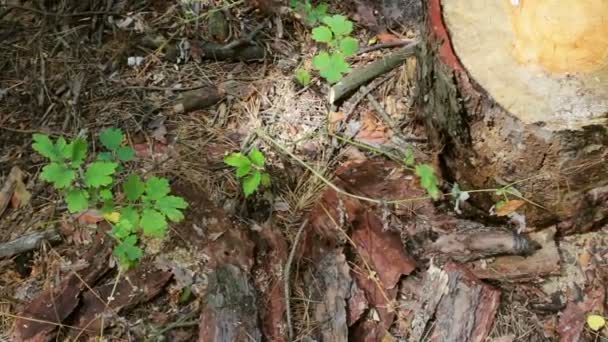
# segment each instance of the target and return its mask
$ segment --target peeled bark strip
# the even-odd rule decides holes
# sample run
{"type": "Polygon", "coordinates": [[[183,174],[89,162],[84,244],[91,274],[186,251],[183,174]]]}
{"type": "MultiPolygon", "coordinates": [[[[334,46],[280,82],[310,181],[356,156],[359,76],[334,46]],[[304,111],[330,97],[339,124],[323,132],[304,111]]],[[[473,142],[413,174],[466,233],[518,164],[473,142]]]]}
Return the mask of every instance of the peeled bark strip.
{"type": "Polygon", "coordinates": [[[71,314],[78,305],[81,293],[88,285],[92,285],[110,269],[108,263],[112,248],[112,242],[103,232],[110,228],[105,224],[101,224],[93,246],[82,258],[90,263],[87,268],[79,272],[78,277],[73,273],[69,274],[59,287],[45,291],[28,305],[19,315],[23,317],[15,321],[12,341],[31,341],[35,342],[51,340],[60,324],[71,314]],[[55,323],[43,323],[43,321],[55,323]]]}
{"type": "MultiPolygon", "coordinates": [[[[453,179],[466,189],[494,188],[520,180],[515,186],[525,197],[546,208],[526,204],[525,213],[529,226],[545,226],[560,220],[569,220],[569,230],[578,231],[588,229],[608,217],[608,209],[605,203],[589,207],[581,207],[590,191],[608,185],[608,63],[607,26],[602,23],[608,16],[608,3],[598,0],[585,0],[558,4],[548,1],[521,1],[517,2],[474,0],[430,0],[426,5],[427,24],[426,40],[420,45],[418,69],[419,92],[417,102],[422,111],[431,143],[443,151],[442,158],[453,179]]],[[[477,195],[478,204],[487,208],[493,204],[488,196],[477,195]]]]}
{"type": "Polygon", "coordinates": [[[261,341],[261,331],[258,325],[258,312],[256,304],[255,290],[249,282],[248,276],[237,267],[230,264],[226,264],[217,268],[209,277],[209,291],[200,317],[199,332],[199,341],[215,341],[219,342],[246,341],[261,341]]]}
{"type": "MultiPolygon", "coordinates": [[[[124,313],[141,303],[145,303],[154,297],[160,292],[171,277],[171,273],[165,272],[157,271],[145,266],[141,266],[136,269],[127,273],[119,282],[114,290],[114,282],[93,288],[94,293],[88,290],[83,294],[82,307],[75,312],[74,321],[74,325],[80,329],[70,331],[71,339],[79,335],[84,341],[88,334],[93,335],[98,334],[102,326],[102,315],[108,315],[108,311],[124,313]],[[112,294],[113,300],[108,299],[112,294]],[[106,301],[108,308],[106,311],[106,301]]],[[[112,323],[111,319],[106,318],[103,322],[105,327],[112,323]]]]}
{"type": "Polygon", "coordinates": [[[500,300],[500,291],[479,281],[475,276],[462,266],[454,263],[449,263],[442,269],[448,274],[447,292],[443,295],[435,313],[435,323],[431,341],[454,342],[466,341],[473,342],[481,342],[486,341],[487,336],[493,324],[500,300]]]}

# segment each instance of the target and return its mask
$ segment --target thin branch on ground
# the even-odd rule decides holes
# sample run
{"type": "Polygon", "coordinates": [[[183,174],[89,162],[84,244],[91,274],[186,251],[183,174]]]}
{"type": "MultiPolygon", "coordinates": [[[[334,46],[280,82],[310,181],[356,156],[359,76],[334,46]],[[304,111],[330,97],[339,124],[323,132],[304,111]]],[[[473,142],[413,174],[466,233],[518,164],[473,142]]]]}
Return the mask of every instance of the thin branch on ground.
{"type": "Polygon", "coordinates": [[[284,284],[284,292],[286,307],[286,313],[288,332],[289,341],[292,341],[294,335],[292,319],[290,303],[290,288],[291,268],[293,261],[301,235],[301,234],[308,223],[308,219],[305,219],[298,230],[294,239],[293,244],[286,263],[284,269],[284,274],[283,278],[284,284]]]}
{"type": "Polygon", "coordinates": [[[362,48],[356,53],[359,55],[377,50],[386,48],[390,48],[401,47],[412,43],[414,41],[412,40],[400,40],[398,41],[390,42],[372,45],[367,47],[362,48]]]}

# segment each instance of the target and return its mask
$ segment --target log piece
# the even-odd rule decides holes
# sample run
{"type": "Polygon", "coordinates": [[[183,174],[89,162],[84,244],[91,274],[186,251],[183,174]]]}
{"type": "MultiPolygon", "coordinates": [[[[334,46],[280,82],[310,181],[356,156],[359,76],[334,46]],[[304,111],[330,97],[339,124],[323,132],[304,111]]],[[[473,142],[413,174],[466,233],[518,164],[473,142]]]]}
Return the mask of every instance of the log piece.
{"type": "Polygon", "coordinates": [[[529,239],[537,243],[541,248],[530,256],[518,256],[520,255],[501,256],[488,260],[480,260],[470,263],[469,267],[476,276],[481,279],[503,279],[523,281],[534,279],[541,276],[560,274],[560,257],[555,240],[556,228],[552,227],[541,231],[529,234],[529,239]]]}
{"type": "MultiPolygon", "coordinates": [[[[540,206],[527,205],[524,212],[529,226],[542,228],[564,220],[569,220],[568,232],[582,231],[597,227],[608,217],[608,205],[604,203],[586,207],[581,205],[591,190],[608,186],[608,86],[608,42],[605,38],[606,25],[601,24],[608,15],[608,4],[597,0],[585,0],[554,5],[552,1],[488,1],[430,0],[425,5],[426,22],[423,40],[418,51],[417,75],[418,83],[417,105],[424,119],[431,145],[442,151],[441,157],[446,169],[446,176],[459,183],[463,189],[495,188],[517,181],[515,186],[524,196],[540,206]]],[[[491,194],[472,194],[473,201],[487,211],[494,201],[491,194]]]]}
{"type": "Polygon", "coordinates": [[[255,290],[249,282],[248,275],[233,265],[225,264],[220,266],[209,275],[209,291],[204,304],[200,318],[199,331],[199,341],[216,341],[220,342],[243,341],[261,341],[261,331],[259,326],[255,290]]]}

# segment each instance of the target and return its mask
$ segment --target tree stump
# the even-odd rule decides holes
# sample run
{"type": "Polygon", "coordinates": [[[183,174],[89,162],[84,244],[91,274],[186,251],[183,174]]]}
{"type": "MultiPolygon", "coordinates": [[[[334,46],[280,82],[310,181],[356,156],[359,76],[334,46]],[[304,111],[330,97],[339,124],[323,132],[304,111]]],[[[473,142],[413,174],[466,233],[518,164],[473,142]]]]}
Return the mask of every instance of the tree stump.
{"type": "MultiPolygon", "coordinates": [[[[605,223],[608,216],[608,24],[608,2],[601,0],[582,0],[571,2],[552,0],[429,0],[425,6],[425,21],[422,43],[419,48],[417,69],[418,85],[417,103],[425,122],[431,144],[440,152],[447,177],[465,189],[497,188],[511,183],[527,199],[540,205],[527,204],[524,209],[528,225],[536,228],[557,223],[561,233],[587,230],[605,223]]],[[[492,193],[474,195],[476,203],[487,210],[496,200],[492,193]]]]}

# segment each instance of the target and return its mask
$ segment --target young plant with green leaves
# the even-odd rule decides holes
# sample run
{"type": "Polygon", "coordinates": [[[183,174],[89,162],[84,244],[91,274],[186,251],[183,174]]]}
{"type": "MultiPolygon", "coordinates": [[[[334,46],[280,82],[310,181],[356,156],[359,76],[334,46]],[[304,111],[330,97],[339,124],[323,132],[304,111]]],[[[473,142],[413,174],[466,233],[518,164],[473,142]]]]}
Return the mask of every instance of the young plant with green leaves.
{"type": "Polygon", "coordinates": [[[107,150],[97,154],[96,159],[87,163],[88,147],[86,140],[80,136],[69,142],[62,137],[53,142],[48,135],[34,134],[32,147],[38,153],[49,160],[49,164],[45,165],[40,176],[42,180],[48,182],[63,196],[69,212],[74,214],[90,209],[99,209],[113,227],[111,234],[119,242],[113,252],[123,268],[127,268],[135,264],[144,255],[138,244],[139,237],[163,238],[167,232],[168,220],[175,222],[181,221],[184,217],[182,212],[188,205],[183,198],[170,195],[170,185],[166,178],[152,177],[145,181],[137,174],[130,174],[122,181],[120,170],[124,169],[120,163],[132,160],[135,154],[133,150],[124,144],[125,137],[121,129],[109,128],[101,132],[99,138],[101,145],[107,150]],[[119,196],[114,195],[118,190],[119,196]]]}
{"type": "Polygon", "coordinates": [[[260,185],[266,187],[270,186],[271,180],[269,174],[265,172],[265,156],[259,149],[253,148],[248,155],[238,152],[227,155],[224,159],[224,163],[235,168],[236,178],[243,178],[243,182],[242,185],[245,196],[247,197],[251,195],[259,189],[260,185]]]}
{"type": "Polygon", "coordinates": [[[359,50],[358,41],[349,35],[353,32],[353,23],[344,16],[340,15],[335,15],[331,16],[327,16],[322,19],[323,25],[316,27],[312,30],[312,36],[315,41],[327,45],[327,50],[319,52],[313,59],[313,67],[318,70],[321,76],[331,84],[338,82],[343,76],[351,71],[350,65],[346,60],[346,58],[355,54],[359,50]]]}
{"type": "Polygon", "coordinates": [[[328,4],[322,3],[317,5],[313,5],[310,0],[301,1],[299,0],[291,0],[290,3],[291,8],[299,14],[303,16],[306,21],[306,23],[312,26],[318,24],[327,14],[328,8],[328,4]]]}
{"type": "Polygon", "coordinates": [[[441,192],[438,186],[438,180],[435,174],[432,166],[428,164],[420,164],[416,163],[414,156],[413,150],[408,148],[405,152],[405,157],[403,162],[407,168],[414,171],[415,175],[419,177],[420,181],[420,185],[425,189],[427,193],[433,200],[438,200],[441,196],[441,192]]]}
{"type": "Polygon", "coordinates": [[[306,87],[310,84],[312,79],[311,75],[308,70],[307,70],[303,68],[298,68],[295,73],[295,77],[297,81],[302,87],[306,87]]]}

